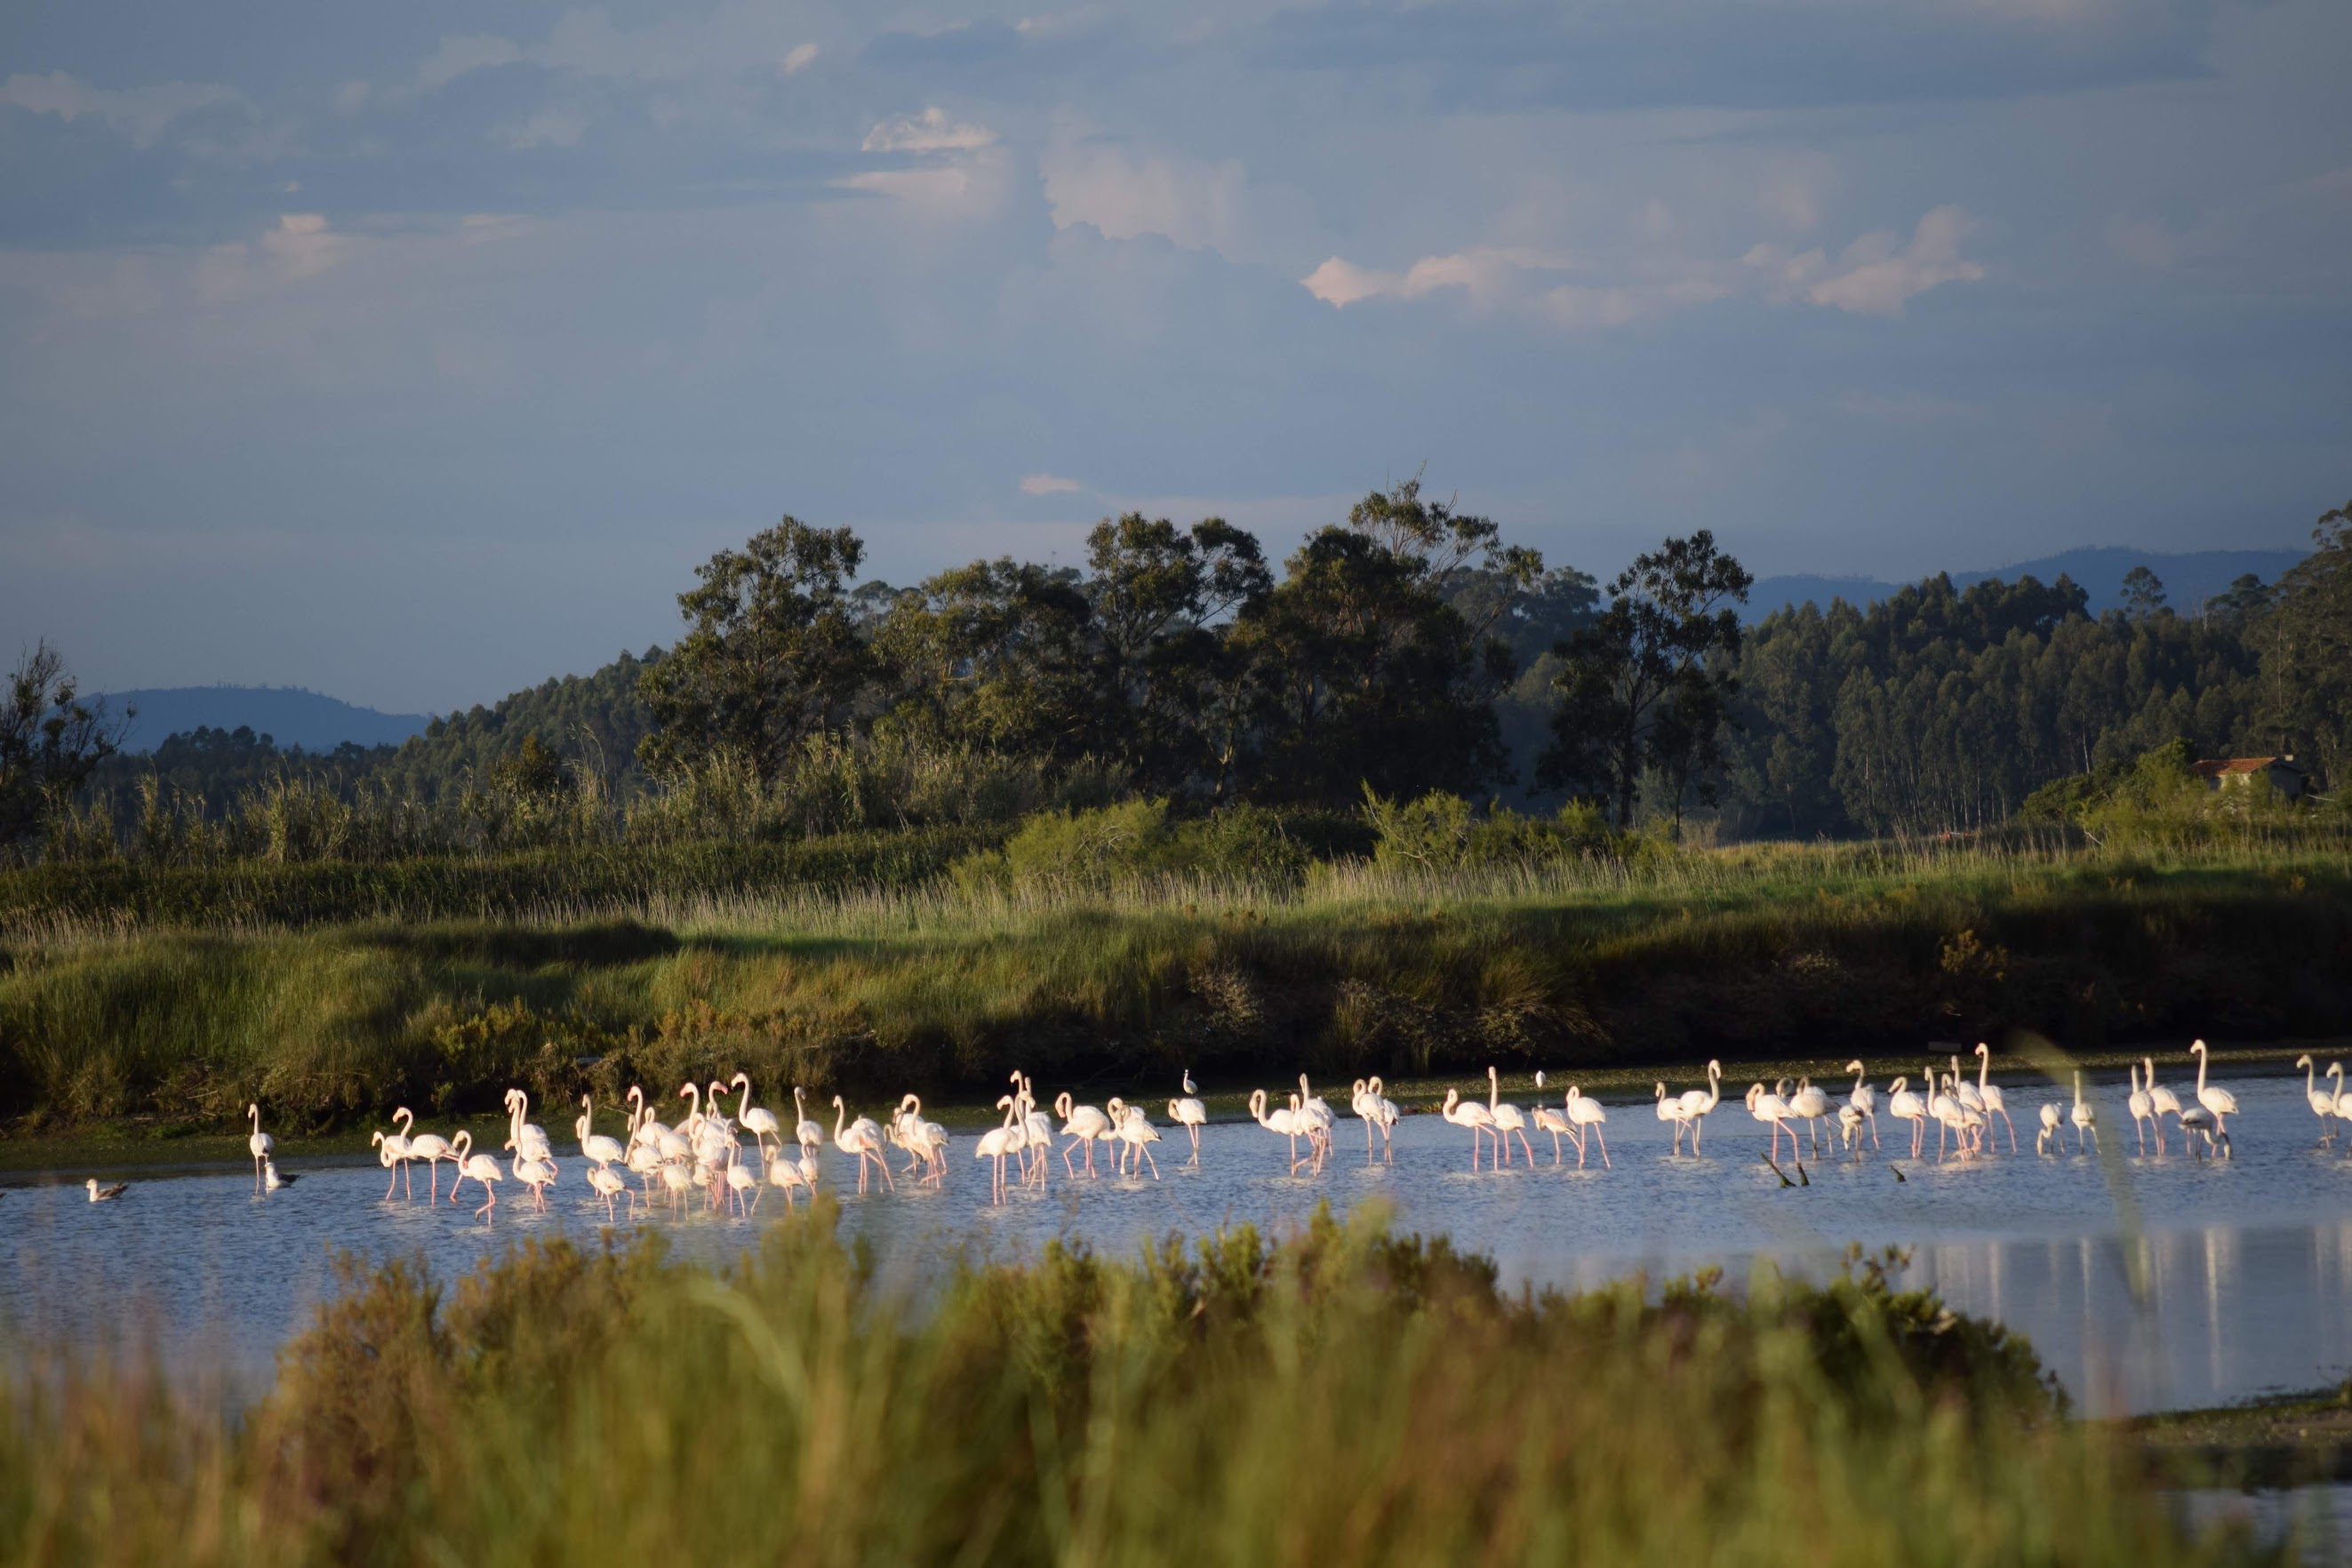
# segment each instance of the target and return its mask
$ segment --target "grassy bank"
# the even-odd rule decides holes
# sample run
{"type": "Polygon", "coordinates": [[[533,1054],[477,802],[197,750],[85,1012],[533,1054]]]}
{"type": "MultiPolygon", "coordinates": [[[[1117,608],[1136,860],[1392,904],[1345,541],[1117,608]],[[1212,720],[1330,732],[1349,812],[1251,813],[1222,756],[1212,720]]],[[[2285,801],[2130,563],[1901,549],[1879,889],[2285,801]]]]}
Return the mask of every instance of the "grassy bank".
{"type": "Polygon", "coordinates": [[[58,926],[11,944],[0,980],[0,1092],[38,1128],[129,1115],[215,1127],[259,1098],[289,1131],[344,1126],[403,1102],[436,1116],[492,1109],[509,1082],[553,1098],[750,1071],[761,1082],[953,1097],[994,1086],[1014,1064],[1053,1081],[1164,1082],[1183,1064],[1224,1081],[1309,1070],[1332,1080],[1376,1070],[1401,1080],[1465,1070],[1583,1069],[1706,1058],[1873,1056],[2029,1027],[2084,1052],[2116,1040],[2339,1035],[2352,1012],[2352,868],[2339,853],[2124,860],[2057,853],[1822,848],[1693,853],[1664,867],[1411,879],[1332,867],[1293,891],[1182,886],[1097,894],[898,892],[662,900],[522,919],[198,931],[58,926]]]}
{"type": "Polygon", "coordinates": [[[968,1268],[918,1311],[879,1291],[821,1210],[773,1226],[742,1265],[719,1275],[667,1263],[652,1240],[608,1253],[530,1247],[446,1289],[403,1264],[354,1275],[283,1357],[275,1391],[237,1420],[132,1356],[0,1363],[0,1554],[19,1563],[793,1562],[797,1563],[1690,1562],[1843,1563],[2246,1561],[2241,1542],[2186,1539],[2142,1489],[2133,1450],[2114,1433],[2069,1422],[2026,1346],[1923,1295],[1895,1295],[1869,1266],[1821,1290],[1761,1276],[1743,1300],[1701,1284],[1521,1300],[1497,1293],[1492,1265],[1354,1221],[1271,1246],[1246,1229],[1117,1262],[1058,1248],[1026,1265],[968,1268]]]}

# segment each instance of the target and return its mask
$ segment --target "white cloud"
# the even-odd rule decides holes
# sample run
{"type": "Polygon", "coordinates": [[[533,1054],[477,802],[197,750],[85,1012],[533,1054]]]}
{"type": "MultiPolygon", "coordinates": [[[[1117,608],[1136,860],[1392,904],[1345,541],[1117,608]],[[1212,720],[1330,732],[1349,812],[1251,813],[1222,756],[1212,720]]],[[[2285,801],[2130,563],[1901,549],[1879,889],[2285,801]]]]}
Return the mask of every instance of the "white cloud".
{"type": "Polygon", "coordinates": [[[17,73],[0,82],[0,104],[38,114],[52,114],[69,123],[85,117],[98,120],[138,146],[152,145],[173,121],[205,110],[227,107],[252,109],[250,101],[237,90],[222,85],[173,82],[131,89],[100,89],[59,70],[42,75],[17,73]]]}
{"type": "Polygon", "coordinates": [[[1909,300],[1948,283],[1979,281],[1986,274],[1981,264],[1961,258],[1960,247],[1974,223],[1963,208],[1948,205],[1932,209],[1919,220],[1909,245],[1898,247],[1895,235],[1885,230],[1866,235],[1853,242],[1841,257],[1838,270],[1807,287],[1805,296],[1811,303],[1861,314],[1900,317],[1909,300]]]}
{"type": "Polygon", "coordinates": [[[982,126],[951,122],[944,110],[933,105],[918,115],[882,121],[874,126],[863,140],[861,150],[867,153],[919,153],[974,151],[992,145],[997,139],[994,132],[982,126]]]}
{"type": "Polygon", "coordinates": [[[1242,231],[1247,184],[1243,164],[1232,160],[1213,163],[1163,155],[1131,157],[1122,147],[1066,139],[1054,145],[1042,163],[1045,195],[1057,228],[1086,222],[1116,240],[1154,233],[1187,247],[1230,251],[1242,231]]]}
{"type": "Polygon", "coordinates": [[[205,304],[222,304],[252,296],[272,284],[289,284],[310,279],[341,265],[354,254],[359,243],[353,237],[335,232],[321,214],[284,214],[277,225],[252,244],[232,243],[213,247],[197,260],[195,277],[198,300],[205,304]]]}
{"type": "Polygon", "coordinates": [[[1019,488],[1024,494],[1036,496],[1081,491],[1085,487],[1078,480],[1048,473],[1039,472],[1025,476],[1019,481],[1019,488]]]}
{"type": "Polygon", "coordinates": [[[1488,305],[1515,295],[1527,274],[1561,272],[1572,266],[1567,257],[1527,247],[1482,247],[1421,258],[1402,273],[1366,269],[1334,256],[1300,281],[1315,297],[1339,308],[1377,297],[1416,299],[1447,289],[1462,289],[1475,305],[1488,305]]]}
{"type": "Polygon", "coordinates": [[[1328,258],[1299,282],[1315,297],[1339,309],[1392,291],[1402,280],[1396,274],[1373,271],[1360,267],[1335,255],[1328,258]]]}
{"type": "Polygon", "coordinates": [[[782,75],[789,77],[803,71],[814,62],[820,55],[819,47],[814,42],[803,42],[793,48],[782,58],[780,68],[782,75]]]}

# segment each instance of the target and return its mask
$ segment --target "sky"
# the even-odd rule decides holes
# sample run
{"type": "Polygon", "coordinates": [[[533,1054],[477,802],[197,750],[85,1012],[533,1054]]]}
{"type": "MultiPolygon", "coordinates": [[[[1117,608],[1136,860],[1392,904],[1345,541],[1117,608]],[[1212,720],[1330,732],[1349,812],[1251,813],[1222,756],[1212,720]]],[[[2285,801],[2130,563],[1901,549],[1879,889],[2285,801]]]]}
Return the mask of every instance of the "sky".
{"type": "Polygon", "coordinates": [[[872,574],[900,583],[986,554],[1076,561],[1087,526],[1115,512],[1234,519],[1283,551],[1365,492],[1414,474],[1548,556],[1605,575],[1664,536],[1705,526],[1754,570],[1899,578],[2116,542],[2158,551],[2295,544],[2352,487],[2352,5],[2327,0],[1563,0],[1547,5],[1150,3],[1074,8],[412,0],[395,5],[11,0],[0,37],[0,654],[48,637],[93,689],[215,682],[299,684],[394,711],[461,708],[672,637],[693,565],[787,514],[861,532],[872,574]]]}

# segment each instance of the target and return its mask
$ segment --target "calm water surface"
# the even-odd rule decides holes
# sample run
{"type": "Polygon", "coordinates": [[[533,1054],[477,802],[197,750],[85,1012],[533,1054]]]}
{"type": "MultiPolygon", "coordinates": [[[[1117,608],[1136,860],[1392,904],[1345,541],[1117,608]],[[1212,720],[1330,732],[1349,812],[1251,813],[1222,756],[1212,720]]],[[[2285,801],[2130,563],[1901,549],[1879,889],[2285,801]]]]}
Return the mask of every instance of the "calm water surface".
{"type": "MultiPolygon", "coordinates": [[[[1908,1161],[1908,1138],[1882,1111],[1882,1152],[1810,1163],[1811,1186],[1787,1190],[1759,1159],[1766,1134],[1729,1096],[1710,1122],[1705,1158],[1670,1157],[1650,1102],[1611,1106],[1612,1168],[1555,1168],[1541,1139],[1538,1164],[1470,1174],[1468,1133],[1432,1115],[1409,1117],[1398,1127],[1393,1163],[1366,1163],[1360,1125],[1342,1114],[1335,1158],[1320,1175],[1286,1175],[1286,1142],[1247,1122],[1208,1128],[1197,1170],[1174,1129],[1159,1149],[1163,1181],[1061,1176],[994,1209],[970,1136],[955,1142],[947,1190],[856,1194],[854,1162],[826,1148],[823,1180],[843,1202],[845,1231],[870,1238],[887,1275],[914,1282],[960,1248],[1013,1256],[1065,1235],[1118,1254],[1171,1230],[1195,1234],[1226,1223],[1297,1226],[1325,1200],[1341,1210],[1375,1196],[1393,1205],[1400,1227],[1438,1233],[1496,1258],[1509,1281],[1586,1288],[1645,1270],[1654,1278],[1720,1263],[1737,1281],[1761,1258],[1815,1276],[1832,1270],[1847,1242],[1912,1248],[1912,1275],[1964,1310],[1996,1317],[2028,1335],[2087,1410],[2103,1413],[2197,1406],[2343,1378],[2352,1362],[2352,1140],[2320,1149],[2300,1079],[2239,1079],[2235,1159],[2137,1156],[2120,1083],[2096,1088],[2107,1155],[2035,1156],[2031,1110],[2048,1091],[2010,1089],[2024,1151],[1958,1165],[1908,1161]]],[[[0,1316],[18,1331],[89,1339],[128,1331],[155,1334],[184,1362],[257,1379],[275,1347],[331,1286],[331,1256],[421,1254],[446,1278],[525,1235],[593,1236],[605,1221],[572,1158],[544,1215],[530,1212],[509,1181],[489,1226],[461,1207],[425,1202],[383,1201],[384,1173],[373,1165],[313,1165],[291,1189],[257,1197],[247,1171],[139,1176],[122,1202],[92,1206],[79,1185],[17,1185],[0,1200],[0,1316]]],[[[732,1257],[782,1205],[770,1192],[752,1220],[708,1214],[656,1218],[684,1256],[717,1261],[732,1257]]]]}

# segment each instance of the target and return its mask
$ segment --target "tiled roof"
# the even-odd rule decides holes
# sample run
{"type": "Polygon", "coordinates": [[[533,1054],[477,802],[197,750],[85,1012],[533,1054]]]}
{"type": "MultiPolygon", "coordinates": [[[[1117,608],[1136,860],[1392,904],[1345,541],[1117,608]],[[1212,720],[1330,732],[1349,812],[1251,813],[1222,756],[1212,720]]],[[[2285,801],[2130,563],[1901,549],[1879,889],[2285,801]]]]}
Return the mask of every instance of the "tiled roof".
{"type": "Polygon", "coordinates": [[[2251,775],[2276,767],[2295,768],[2295,763],[2275,756],[2229,759],[2204,759],[2192,763],[2189,771],[2195,776],[2210,778],[2227,775],[2251,775]]]}

